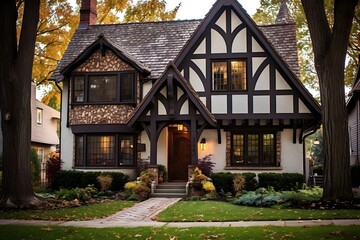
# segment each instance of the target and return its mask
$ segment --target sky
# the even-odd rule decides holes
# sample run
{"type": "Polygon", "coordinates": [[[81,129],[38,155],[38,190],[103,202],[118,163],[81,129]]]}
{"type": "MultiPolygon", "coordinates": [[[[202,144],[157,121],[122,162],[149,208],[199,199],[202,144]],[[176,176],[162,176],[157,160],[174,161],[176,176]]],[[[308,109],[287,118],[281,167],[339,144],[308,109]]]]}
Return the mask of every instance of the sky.
{"type": "MultiPolygon", "coordinates": [[[[216,1],[217,0],[169,0],[165,1],[167,2],[168,9],[172,9],[176,6],[181,2],[181,6],[177,14],[176,20],[177,19],[203,19],[208,12],[216,1]]],[[[240,3],[250,16],[252,16],[256,11],[256,10],[260,5],[259,0],[238,0],[240,3]]]]}

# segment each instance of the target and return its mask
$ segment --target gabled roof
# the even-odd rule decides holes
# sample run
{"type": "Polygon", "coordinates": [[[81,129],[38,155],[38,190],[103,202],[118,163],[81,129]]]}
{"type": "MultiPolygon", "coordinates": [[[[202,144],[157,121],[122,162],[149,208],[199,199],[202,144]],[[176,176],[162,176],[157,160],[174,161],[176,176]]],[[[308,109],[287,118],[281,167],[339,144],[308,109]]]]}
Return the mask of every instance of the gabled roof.
{"type": "Polygon", "coordinates": [[[187,20],[185,21],[174,21],[154,22],[134,23],[103,25],[90,25],[85,29],[77,29],[73,36],[63,57],[58,66],[58,72],[62,72],[81,55],[92,45],[98,40],[100,34],[117,49],[127,53],[144,66],[151,70],[150,78],[154,79],[158,78],[165,69],[169,61],[173,61],[201,21],[198,20],[187,20]]]}
{"type": "Polygon", "coordinates": [[[163,87],[167,84],[168,76],[172,75],[173,79],[171,80],[175,82],[182,88],[184,92],[188,97],[190,102],[193,103],[197,110],[211,126],[216,127],[216,120],[215,118],[206,107],[199,98],[198,95],[191,85],[190,82],[185,79],[175,66],[173,62],[170,62],[164,72],[158,80],[154,84],[149,92],[144,98],[143,100],[137,107],[134,111],[134,114],[130,118],[127,123],[128,127],[132,127],[145,111],[151,103],[152,100],[157,93],[161,91],[163,87]]]}
{"type": "Polygon", "coordinates": [[[138,60],[115,42],[113,42],[105,37],[104,35],[100,34],[96,40],[81,52],[71,63],[61,70],[61,74],[65,75],[71,73],[71,71],[83,63],[92,53],[98,49],[104,50],[102,49],[108,48],[114,52],[118,57],[127,63],[141,73],[149,75],[151,71],[147,66],[138,60]]]}
{"type": "MultiPolygon", "coordinates": [[[[265,48],[264,50],[269,53],[284,72],[288,78],[292,80],[292,82],[302,97],[305,98],[310,105],[313,111],[320,117],[321,113],[320,105],[316,102],[308,90],[304,86],[296,75],[291,69],[288,63],[284,60],[280,54],[270,42],[266,37],[264,33],[256,24],[243,8],[240,3],[236,0],[217,0],[209,12],[199,26],[189,41],[175,60],[175,65],[178,66],[184,60],[191,50],[192,47],[196,42],[204,33],[211,22],[215,16],[222,8],[227,7],[231,7],[239,14],[243,21],[265,48]]],[[[293,23],[289,24],[270,25],[282,31],[283,26],[290,25],[294,25],[293,23]]],[[[288,39],[281,39],[281,36],[276,36],[276,39],[279,40],[276,44],[282,45],[288,39]]],[[[297,49],[295,49],[294,52],[297,58],[297,49]]],[[[287,56],[284,53],[283,56],[287,56]]],[[[296,44],[296,38],[295,41],[296,44]]]]}
{"type": "MultiPolygon", "coordinates": [[[[201,20],[183,20],[179,21],[149,22],[101,25],[90,25],[85,29],[77,29],[74,34],[54,74],[53,79],[62,79],[61,74],[70,65],[92,45],[98,40],[99,36],[103,36],[113,47],[129,54],[130,56],[138,61],[140,65],[146,66],[151,72],[149,78],[156,79],[163,73],[169,61],[173,61],[203,21],[201,20]]],[[[296,39],[289,39],[289,31],[293,29],[293,24],[274,24],[276,25],[259,26],[260,29],[272,44],[280,55],[289,65],[295,74],[299,75],[299,68],[296,44],[296,39]]]]}

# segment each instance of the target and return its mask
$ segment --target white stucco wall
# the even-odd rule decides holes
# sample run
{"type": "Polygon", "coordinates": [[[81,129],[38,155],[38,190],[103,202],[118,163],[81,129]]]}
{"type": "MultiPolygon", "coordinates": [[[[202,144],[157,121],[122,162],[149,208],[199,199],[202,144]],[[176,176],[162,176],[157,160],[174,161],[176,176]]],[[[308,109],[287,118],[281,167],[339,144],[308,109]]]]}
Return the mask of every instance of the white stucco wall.
{"type": "MultiPolygon", "coordinates": [[[[303,171],[303,144],[298,144],[300,143],[293,144],[293,130],[290,129],[286,129],[281,132],[281,160],[282,172],[301,173],[302,175],[303,171]]],[[[298,137],[300,133],[300,129],[297,133],[298,137]]]]}
{"type": "Polygon", "coordinates": [[[157,163],[160,164],[164,165],[167,167],[168,149],[168,140],[167,142],[168,136],[168,132],[167,128],[164,128],[161,133],[158,140],[157,145],[157,163]]]}
{"type": "Polygon", "coordinates": [[[198,158],[202,158],[207,155],[212,154],[211,161],[215,163],[216,163],[213,169],[214,172],[220,172],[225,171],[224,169],[226,166],[226,133],[222,130],[221,129],[221,134],[222,144],[218,144],[217,130],[204,130],[202,134],[201,135],[200,140],[205,137],[206,141],[206,144],[204,150],[201,150],[199,142],[198,145],[198,158]]]}
{"type": "Polygon", "coordinates": [[[74,147],[73,149],[74,138],[70,128],[66,126],[67,121],[68,117],[67,115],[68,109],[68,83],[64,81],[63,84],[62,98],[61,125],[61,144],[60,148],[61,152],[60,151],[61,156],[60,156],[63,163],[61,167],[62,170],[71,170],[73,166],[73,160],[74,152],[73,154],[74,147]]]}

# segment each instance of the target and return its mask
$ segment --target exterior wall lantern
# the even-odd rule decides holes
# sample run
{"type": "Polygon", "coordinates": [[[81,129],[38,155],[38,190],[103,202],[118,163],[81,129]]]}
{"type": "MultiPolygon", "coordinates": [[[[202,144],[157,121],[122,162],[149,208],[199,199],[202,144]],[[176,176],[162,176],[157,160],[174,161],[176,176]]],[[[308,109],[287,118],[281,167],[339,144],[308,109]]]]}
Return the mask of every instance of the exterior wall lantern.
{"type": "Polygon", "coordinates": [[[313,143],[315,145],[319,145],[320,143],[321,142],[317,139],[319,138],[316,138],[313,143]]]}
{"type": "Polygon", "coordinates": [[[206,143],[206,139],[204,138],[202,138],[200,142],[200,149],[203,151],[205,148],[206,143]]]}
{"type": "Polygon", "coordinates": [[[179,131],[183,131],[184,129],[184,125],[180,124],[177,125],[177,130],[179,131]]]}

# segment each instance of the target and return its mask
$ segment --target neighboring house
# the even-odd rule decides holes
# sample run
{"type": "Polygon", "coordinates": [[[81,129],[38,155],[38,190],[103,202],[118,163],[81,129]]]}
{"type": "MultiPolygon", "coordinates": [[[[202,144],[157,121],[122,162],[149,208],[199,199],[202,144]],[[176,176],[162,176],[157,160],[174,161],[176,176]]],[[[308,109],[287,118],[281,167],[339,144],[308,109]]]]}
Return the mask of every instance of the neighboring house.
{"type": "Polygon", "coordinates": [[[299,80],[299,67],[296,40],[295,24],[283,0],[275,24],[267,26],[257,26],[236,0],[218,0],[203,20],[193,20],[103,25],[96,25],[96,0],[83,0],[81,10],[81,21],[58,67],[58,81],[63,81],[62,112],[61,156],[63,169],[121,171],[135,178],[137,162],[148,157],[151,165],[162,164],[167,166],[169,181],[187,181],[189,169],[203,157],[212,153],[211,160],[216,163],[213,171],[254,172],[287,172],[306,173],[308,165],[304,156],[304,138],[315,131],[321,123],[320,107],[299,80]]]}
{"type": "Polygon", "coordinates": [[[350,97],[347,103],[348,119],[349,134],[350,154],[350,164],[360,163],[360,65],[359,65],[355,79],[353,87],[350,93],[350,97]]]}
{"type": "MultiPolygon", "coordinates": [[[[33,82],[31,85],[31,135],[31,147],[36,150],[40,160],[43,164],[45,161],[46,155],[56,150],[56,148],[59,144],[60,117],[60,112],[52,108],[36,99],[36,86],[33,82]]],[[[2,136],[2,131],[0,127],[0,154],[2,154],[3,145],[2,136]]]]}
{"type": "Polygon", "coordinates": [[[59,145],[60,117],[60,112],[52,108],[47,105],[36,99],[36,85],[32,82],[31,89],[31,117],[32,121],[31,130],[31,147],[35,149],[40,159],[41,163],[45,163],[47,155],[52,152],[57,150],[57,146],[59,145]]]}

